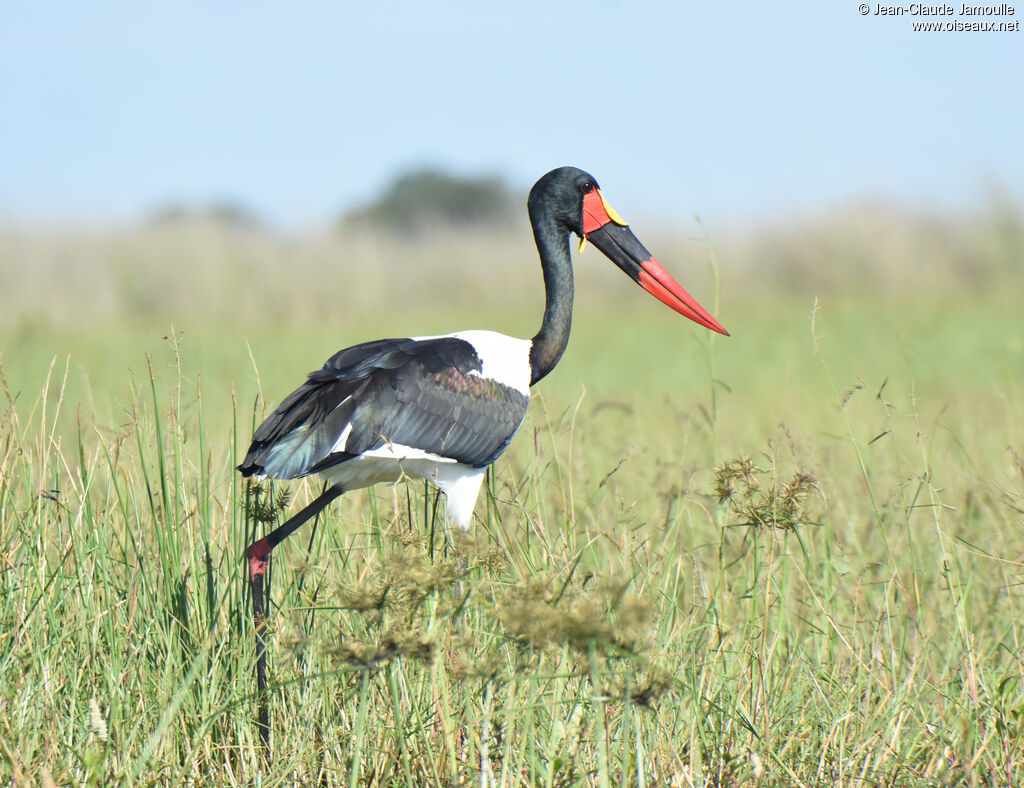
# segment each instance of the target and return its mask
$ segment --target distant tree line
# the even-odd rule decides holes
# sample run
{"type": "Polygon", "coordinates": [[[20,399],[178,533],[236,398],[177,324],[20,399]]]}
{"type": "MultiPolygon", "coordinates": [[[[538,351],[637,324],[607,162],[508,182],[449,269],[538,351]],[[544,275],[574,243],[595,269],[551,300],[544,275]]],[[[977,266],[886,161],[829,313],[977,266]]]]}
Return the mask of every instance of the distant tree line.
{"type": "Polygon", "coordinates": [[[223,201],[207,204],[170,204],[154,210],[148,217],[148,222],[153,225],[161,225],[209,223],[236,229],[258,229],[264,227],[265,223],[262,218],[239,202],[233,201],[223,201]]]}
{"type": "MultiPolygon", "coordinates": [[[[341,215],[337,225],[346,228],[375,230],[394,235],[414,236],[425,231],[450,228],[462,229],[474,227],[493,228],[513,226],[525,218],[524,197],[510,189],[501,177],[493,175],[459,176],[434,167],[401,171],[375,198],[341,215]]],[[[261,217],[238,201],[224,200],[208,203],[172,203],[154,210],[147,219],[151,225],[179,225],[210,223],[233,229],[266,229],[267,225],[261,217]]]]}
{"type": "Polygon", "coordinates": [[[339,221],[342,226],[378,229],[395,234],[410,235],[437,228],[497,227],[515,222],[523,212],[521,201],[500,177],[492,175],[459,176],[434,168],[422,168],[401,173],[387,186],[379,197],[344,214],[339,221]]]}

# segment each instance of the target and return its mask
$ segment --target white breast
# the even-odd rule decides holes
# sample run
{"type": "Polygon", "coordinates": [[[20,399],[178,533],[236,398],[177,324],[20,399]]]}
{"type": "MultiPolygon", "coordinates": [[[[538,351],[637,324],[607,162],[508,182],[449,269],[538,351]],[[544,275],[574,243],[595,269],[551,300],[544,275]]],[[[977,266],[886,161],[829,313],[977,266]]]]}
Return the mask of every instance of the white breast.
{"type": "Polygon", "coordinates": [[[424,340],[451,337],[464,340],[473,346],[482,363],[482,370],[478,373],[474,373],[515,389],[528,396],[531,376],[530,361],[531,341],[512,337],[495,332],[483,330],[466,330],[449,334],[427,337],[414,337],[418,340],[424,340]]]}

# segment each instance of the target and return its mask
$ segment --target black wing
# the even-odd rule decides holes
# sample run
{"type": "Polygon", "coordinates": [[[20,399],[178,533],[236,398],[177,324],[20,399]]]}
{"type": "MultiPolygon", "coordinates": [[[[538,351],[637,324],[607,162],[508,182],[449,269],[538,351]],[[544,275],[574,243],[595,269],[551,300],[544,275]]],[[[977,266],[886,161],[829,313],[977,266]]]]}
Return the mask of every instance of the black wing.
{"type": "Polygon", "coordinates": [[[387,444],[404,445],[478,467],[489,465],[504,451],[525,415],[528,399],[524,393],[480,376],[481,361],[471,343],[451,336],[424,340],[388,339],[360,344],[341,351],[329,359],[321,370],[311,373],[305,383],[286,398],[258,428],[240,470],[244,476],[265,475],[274,478],[295,478],[320,471],[387,444]],[[336,445],[347,428],[349,432],[343,446],[336,445]]]}

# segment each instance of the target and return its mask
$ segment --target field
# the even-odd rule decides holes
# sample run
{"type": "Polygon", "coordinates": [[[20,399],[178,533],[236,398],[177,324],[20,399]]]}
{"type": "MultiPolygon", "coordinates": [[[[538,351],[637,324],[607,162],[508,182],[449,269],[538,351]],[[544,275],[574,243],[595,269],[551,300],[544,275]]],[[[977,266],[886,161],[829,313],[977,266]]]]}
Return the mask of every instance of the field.
{"type": "Polygon", "coordinates": [[[273,762],[262,766],[254,720],[253,636],[243,550],[258,532],[320,491],[315,482],[247,488],[233,470],[261,416],[336,349],[365,339],[484,327],[530,337],[539,323],[543,297],[527,229],[496,238],[431,236],[420,243],[344,235],[290,237],[210,225],[160,226],[106,233],[0,231],[0,667],[0,781],[15,785],[426,785],[635,786],[1024,784],[1024,332],[1024,224],[1013,209],[996,206],[974,218],[932,217],[879,209],[708,239],[689,221],[686,235],[637,231],[667,267],[734,335],[715,338],[651,300],[591,250],[578,260],[575,333],[564,361],[536,390],[527,421],[507,454],[493,467],[469,537],[447,533],[435,493],[418,482],[348,494],[276,552],[270,585],[273,762]]]}

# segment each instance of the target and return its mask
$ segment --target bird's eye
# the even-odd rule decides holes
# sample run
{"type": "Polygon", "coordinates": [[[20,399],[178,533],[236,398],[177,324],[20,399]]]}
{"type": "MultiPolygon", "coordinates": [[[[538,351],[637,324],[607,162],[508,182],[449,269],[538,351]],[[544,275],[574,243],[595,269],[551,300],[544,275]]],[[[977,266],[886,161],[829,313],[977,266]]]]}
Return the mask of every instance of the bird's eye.
{"type": "Polygon", "coordinates": [[[580,187],[581,193],[586,194],[592,191],[594,187],[594,184],[586,180],[580,187]]]}

